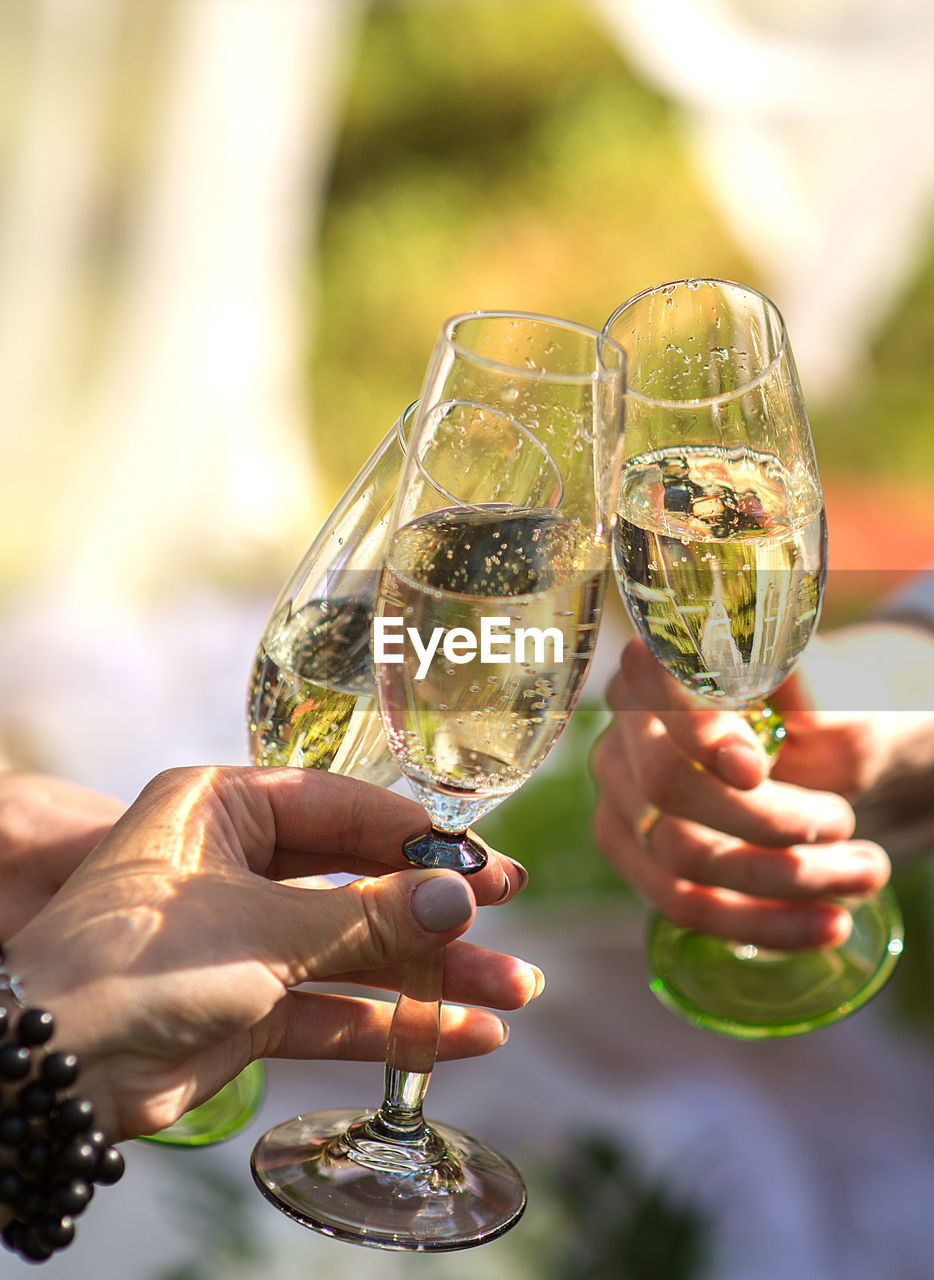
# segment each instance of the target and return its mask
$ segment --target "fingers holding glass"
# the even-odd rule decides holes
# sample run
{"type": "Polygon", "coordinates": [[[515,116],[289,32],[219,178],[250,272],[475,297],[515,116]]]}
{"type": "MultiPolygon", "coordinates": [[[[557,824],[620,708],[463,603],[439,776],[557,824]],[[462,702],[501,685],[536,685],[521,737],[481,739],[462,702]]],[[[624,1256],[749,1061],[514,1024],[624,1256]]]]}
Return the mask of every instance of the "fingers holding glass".
{"type": "Polygon", "coordinates": [[[626,645],[621,655],[620,668],[611,681],[607,693],[609,704],[616,710],[641,708],[659,717],[676,745],[690,758],[732,786],[747,789],[758,785],[769,773],[769,761],[761,743],[744,717],[729,709],[716,709],[701,702],[680,685],[660,664],[638,635],[626,645]]]}
{"type": "MultiPolygon", "coordinates": [[[[389,1001],[300,991],[289,993],[276,1011],[276,1015],[262,1031],[262,1056],[301,1059],[310,1058],[381,1062],[384,1058],[395,1004],[389,1001]]],[[[502,1046],[508,1038],[508,1025],[493,1012],[451,1004],[441,1008],[439,1058],[445,1060],[486,1055],[502,1046]]]]}
{"type": "MultiPolygon", "coordinates": [[[[479,900],[507,900],[523,879],[467,833],[467,828],[518,788],[542,761],[571,714],[592,654],[606,576],[609,471],[622,413],[622,351],[595,332],[567,322],[513,313],[471,313],[445,323],[428,367],[389,524],[373,621],[373,654],[381,722],[402,771],[431,818],[431,831],[403,842],[404,855],[417,865],[447,868],[472,877],[479,900]]],[[[494,1238],[518,1221],[526,1195],[519,1172],[501,1155],[448,1126],[425,1123],[421,1107],[437,1048],[442,975],[438,956],[415,960],[400,977],[400,995],[390,1028],[383,1103],[375,1114],[333,1113],[303,1117],[271,1131],[254,1151],[254,1175],[263,1193],[294,1219],[344,1239],[391,1248],[452,1250],[494,1238]]]]}
{"type": "MultiPolygon", "coordinates": [[[[691,278],[648,289],[621,306],[604,326],[628,355],[627,410],[615,506],[613,556],[618,585],[634,628],[656,660],[691,698],[743,715],[771,756],[785,735],[780,719],[763,701],[788,677],[818,621],[826,572],[826,520],[810,429],[784,322],[774,304],[753,289],[722,280],[691,278]]],[[[888,893],[854,908],[851,934],[837,951],[761,955],[657,917],[651,928],[652,988],[664,1003],[696,1024],[744,1038],[799,1033],[843,1017],[870,997],[888,977],[901,943],[901,921],[888,893]]],[[[781,826],[780,793],[768,790],[762,753],[745,736],[723,737],[723,723],[701,717],[667,685],[649,707],[708,776],[680,774],[677,797],[671,776],[642,767],[652,804],[669,795],[675,805],[700,804],[700,820],[721,827],[706,804],[720,798],[739,837],[760,840],[726,792],[712,792],[709,778],[773,799],[770,822],[774,834],[781,826]]],[[[829,838],[841,815],[812,813],[806,839],[829,838]]],[[[653,678],[642,651],[632,648],[622,670],[635,668],[651,690],[653,678]]]]}
{"type": "Polygon", "coordinates": [[[829,899],[870,895],[887,882],[889,866],[884,850],[867,842],[819,845],[755,845],[659,809],[645,800],[614,743],[605,735],[594,752],[593,767],[600,793],[593,826],[596,842],[621,875],[647,900],[683,927],[761,946],[799,948],[835,945],[850,932],[849,910],[829,899]]]}

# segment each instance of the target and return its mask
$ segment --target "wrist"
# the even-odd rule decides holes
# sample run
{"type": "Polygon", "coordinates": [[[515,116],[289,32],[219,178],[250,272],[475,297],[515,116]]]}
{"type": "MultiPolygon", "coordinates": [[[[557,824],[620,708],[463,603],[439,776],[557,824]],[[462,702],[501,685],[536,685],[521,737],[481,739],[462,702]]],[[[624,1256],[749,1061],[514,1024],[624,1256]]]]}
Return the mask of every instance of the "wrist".
{"type": "Polygon", "coordinates": [[[93,1104],[76,1090],[81,1068],[77,1055],[54,1046],[54,1015],[28,1003],[21,981],[7,967],[0,948],[0,1141],[6,1161],[0,1166],[0,1224],[4,1246],[30,1261],[44,1261],[73,1241],[75,1231],[74,1221],[89,1204],[96,1184],[105,1186],[121,1178],[124,1161],[97,1126],[93,1104]]]}

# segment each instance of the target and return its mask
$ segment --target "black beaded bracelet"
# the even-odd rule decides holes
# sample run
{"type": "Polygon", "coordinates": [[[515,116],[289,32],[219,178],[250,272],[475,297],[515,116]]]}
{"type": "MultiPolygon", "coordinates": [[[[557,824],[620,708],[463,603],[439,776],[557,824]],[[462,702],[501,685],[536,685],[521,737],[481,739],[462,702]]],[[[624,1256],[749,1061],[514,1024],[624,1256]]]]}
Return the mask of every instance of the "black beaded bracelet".
{"type": "Polygon", "coordinates": [[[12,1162],[0,1164],[0,1204],[8,1206],[14,1216],[0,1234],[5,1246],[29,1262],[42,1262],[73,1241],[75,1233],[74,1219],[84,1211],[94,1194],[94,1184],[109,1185],[119,1181],[124,1171],[123,1157],[96,1126],[92,1104],[71,1092],[80,1070],[77,1055],[63,1051],[49,1052],[46,1047],[55,1029],[51,1013],[28,1007],[17,979],[6,970],[0,945],[0,997],[7,993],[20,1011],[16,1020],[7,1004],[0,1002],[0,1146],[12,1153],[12,1162]]]}

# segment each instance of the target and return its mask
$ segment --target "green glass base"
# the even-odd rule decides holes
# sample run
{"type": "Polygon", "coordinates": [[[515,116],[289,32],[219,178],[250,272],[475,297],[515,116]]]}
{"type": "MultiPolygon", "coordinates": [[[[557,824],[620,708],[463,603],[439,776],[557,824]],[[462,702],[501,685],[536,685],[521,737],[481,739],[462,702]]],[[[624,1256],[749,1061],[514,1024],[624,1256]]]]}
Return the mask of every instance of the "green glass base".
{"type": "Polygon", "coordinates": [[[739,1039],[763,1039],[801,1034],[834,1023],[861,1007],[884,986],[902,951],[903,929],[901,914],[893,891],[887,887],[877,896],[852,907],[853,929],[847,941],[837,949],[780,952],[748,946],[688,931],[657,915],[653,918],[647,943],[651,990],[665,1006],[694,1025],[739,1039]]]}
{"type": "Polygon", "coordinates": [[[265,1092],[265,1070],[261,1061],[254,1061],[214,1096],[185,1114],[171,1126],[154,1134],[145,1136],[144,1141],[177,1146],[204,1146],[218,1143],[239,1133],[257,1113],[265,1092]]]}

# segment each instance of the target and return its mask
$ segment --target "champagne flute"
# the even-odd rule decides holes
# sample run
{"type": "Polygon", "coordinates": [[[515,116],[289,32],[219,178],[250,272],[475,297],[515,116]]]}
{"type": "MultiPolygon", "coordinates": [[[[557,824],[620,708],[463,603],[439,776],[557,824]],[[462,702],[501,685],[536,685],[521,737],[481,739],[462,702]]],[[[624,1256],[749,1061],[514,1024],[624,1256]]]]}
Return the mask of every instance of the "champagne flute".
{"type": "Polygon", "coordinates": [[[386,742],[378,714],[371,642],[372,623],[382,553],[417,403],[408,405],[351,483],[278,596],[259,643],[249,685],[247,715],[250,756],[255,764],[325,769],[389,787],[400,776],[398,765],[386,742]]]}
{"type": "MultiPolygon", "coordinates": [[[[374,624],[374,658],[382,722],[403,773],[432,818],[432,832],[407,840],[403,852],[417,866],[451,868],[469,876],[483,867],[487,855],[466,828],[527,780],[556,741],[578,697],[593,650],[608,568],[607,504],[613,449],[620,432],[624,357],[616,345],[590,329],[546,317],[483,312],[452,318],[443,327],[427,372],[388,536],[374,624]]],[[[390,1029],[383,1103],[374,1114],[342,1109],[296,1117],[270,1131],[254,1149],[253,1172],[260,1189],[277,1207],[306,1226],[354,1243],[399,1250],[452,1250],[491,1241],[515,1224],[525,1208],[525,1188],[517,1168],[499,1152],[449,1125],[425,1121],[422,1106],[438,1046],[443,950],[409,965],[390,1029]]]]}
{"type": "MultiPolygon", "coordinates": [[[[247,716],[250,757],[255,764],[318,768],[354,776],[379,785],[391,785],[401,774],[385,739],[377,710],[370,632],[383,545],[405,455],[405,441],[416,405],[412,404],[400,415],[346,490],[279,594],[259,642],[249,682],[247,716]]],[[[263,1062],[255,1061],[212,1097],[146,1140],[177,1146],[202,1146],[219,1142],[239,1132],[256,1114],[266,1089],[263,1062]]]]}
{"type": "MultiPolygon", "coordinates": [[[[604,328],[627,352],[626,420],[612,543],[615,572],[631,621],[654,655],[677,680],[705,702],[743,712],[772,755],[785,733],[779,716],[763,701],[790,673],[818,620],[826,572],[826,527],[820,482],[804,403],[783,319],[772,302],[749,287],[713,278],[670,282],[639,294],[618,308],[604,328]]],[[[864,1003],[884,985],[902,949],[902,925],[895,897],[888,888],[874,898],[851,903],[852,933],[840,947],[785,952],[699,935],[656,914],[649,930],[651,988],[664,1004],[694,1024],[746,1039],[794,1035],[837,1021],[864,1003]]]]}

